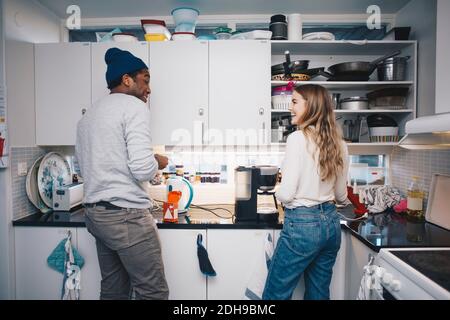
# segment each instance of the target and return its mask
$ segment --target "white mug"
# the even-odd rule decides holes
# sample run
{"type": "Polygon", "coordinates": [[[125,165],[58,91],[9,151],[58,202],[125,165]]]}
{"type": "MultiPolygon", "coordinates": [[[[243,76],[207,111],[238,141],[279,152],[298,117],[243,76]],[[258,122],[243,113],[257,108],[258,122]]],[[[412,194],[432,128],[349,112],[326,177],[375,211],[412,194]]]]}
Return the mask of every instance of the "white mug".
{"type": "Polygon", "coordinates": [[[301,14],[297,13],[295,13],[287,15],[288,21],[288,40],[293,41],[301,41],[302,39],[302,23],[301,14]]]}

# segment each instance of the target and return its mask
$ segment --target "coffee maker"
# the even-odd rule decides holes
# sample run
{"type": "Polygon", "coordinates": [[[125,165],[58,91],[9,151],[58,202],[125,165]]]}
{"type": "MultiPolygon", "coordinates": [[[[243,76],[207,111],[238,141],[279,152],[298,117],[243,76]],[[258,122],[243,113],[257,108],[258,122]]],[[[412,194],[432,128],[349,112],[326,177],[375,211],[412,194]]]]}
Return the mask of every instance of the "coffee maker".
{"type": "Polygon", "coordinates": [[[274,190],[278,177],[278,167],[274,166],[256,166],[248,167],[240,166],[235,169],[235,223],[278,223],[278,207],[274,190]],[[273,198],[274,202],[273,207],[267,204],[261,205],[261,200],[268,197],[273,198]]]}

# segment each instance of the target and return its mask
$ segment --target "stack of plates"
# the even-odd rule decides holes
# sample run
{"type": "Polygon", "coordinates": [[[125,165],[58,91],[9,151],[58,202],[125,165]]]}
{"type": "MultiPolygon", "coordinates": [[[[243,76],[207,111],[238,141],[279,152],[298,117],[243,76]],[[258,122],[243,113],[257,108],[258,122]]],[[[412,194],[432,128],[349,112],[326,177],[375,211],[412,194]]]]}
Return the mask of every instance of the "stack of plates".
{"type": "Polygon", "coordinates": [[[314,32],[312,33],[308,33],[303,35],[302,39],[305,40],[335,40],[335,36],[331,33],[327,32],[314,32]]]}
{"type": "Polygon", "coordinates": [[[72,174],[69,163],[67,161],[61,154],[55,152],[51,152],[43,156],[39,157],[33,164],[27,175],[26,182],[26,192],[29,199],[42,213],[45,213],[51,211],[53,206],[53,186],[60,186],[72,184],[72,174]]]}

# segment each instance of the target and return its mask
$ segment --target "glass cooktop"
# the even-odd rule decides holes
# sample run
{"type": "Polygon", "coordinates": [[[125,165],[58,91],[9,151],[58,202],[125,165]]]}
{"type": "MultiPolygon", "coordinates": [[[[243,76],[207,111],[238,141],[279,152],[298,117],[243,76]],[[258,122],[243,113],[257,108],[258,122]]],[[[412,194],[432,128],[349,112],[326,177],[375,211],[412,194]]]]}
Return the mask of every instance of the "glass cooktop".
{"type": "Polygon", "coordinates": [[[390,252],[415,269],[442,287],[449,291],[450,291],[450,250],[397,250],[390,250],[390,252]]]}

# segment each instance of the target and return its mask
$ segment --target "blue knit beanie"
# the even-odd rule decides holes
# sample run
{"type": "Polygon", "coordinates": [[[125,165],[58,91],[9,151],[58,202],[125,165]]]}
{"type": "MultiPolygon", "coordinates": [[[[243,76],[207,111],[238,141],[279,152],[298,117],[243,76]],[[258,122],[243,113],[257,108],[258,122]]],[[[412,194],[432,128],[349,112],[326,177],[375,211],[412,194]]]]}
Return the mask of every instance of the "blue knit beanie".
{"type": "Polygon", "coordinates": [[[121,78],[125,74],[132,73],[142,69],[148,69],[147,65],[140,59],[136,57],[128,51],[121,50],[117,48],[110,48],[105,55],[105,61],[107,65],[106,78],[107,83],[109,88],[112,82],[121,78]]]}

